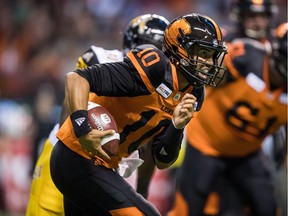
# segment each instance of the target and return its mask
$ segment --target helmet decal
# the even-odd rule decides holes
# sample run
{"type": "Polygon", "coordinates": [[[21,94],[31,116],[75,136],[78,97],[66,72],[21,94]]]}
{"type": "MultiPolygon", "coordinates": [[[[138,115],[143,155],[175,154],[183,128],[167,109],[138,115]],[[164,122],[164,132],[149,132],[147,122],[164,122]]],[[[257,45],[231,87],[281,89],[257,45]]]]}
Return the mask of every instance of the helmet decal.
{"type": "Polygon", "coordinates": [[[202,17],[204,17],[212,23],[214,27],[216,32],[216,36],[218,41],[216,42],[218,43],[222,41],[222,34],[220,28],[216,23],[214,20],[209,17],[205,16],[202,17]]]}

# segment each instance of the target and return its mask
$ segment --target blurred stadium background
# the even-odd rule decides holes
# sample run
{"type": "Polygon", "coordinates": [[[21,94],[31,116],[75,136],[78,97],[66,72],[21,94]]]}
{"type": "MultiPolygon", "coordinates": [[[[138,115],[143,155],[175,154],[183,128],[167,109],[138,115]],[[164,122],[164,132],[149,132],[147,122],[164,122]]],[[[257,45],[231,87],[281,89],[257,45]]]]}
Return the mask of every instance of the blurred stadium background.
{"type": "MultiPolygon", "coordinates": [[[[232,0],[147,0],[143,1],[133,0],[0,0],[0,7],[0,216],[20,216],[24,215],[28,199],[30,183],[32,175],[31,170],[36,153],[32,151],[35,145],[40,145],[58,119],[60,107],[63,97],[63,83],[65,74],[74,69],[78,56],[85,51],[93,44],[109,49],[122,49],[123,30],[130,20],[139,15],[147,13],[156,13],[171,20],[180,15],[196,12],[208,15],[221,25],[229,24],[229,8],[232,0]]],[[[270,25],[274,26],[287,20],[287,0],[274,0],[279,8],[279,12],[270,25]]],[[[156,186],[152,191],[156,194],[156,186]]],[[[166,176],[160,176],[160,180],[166,176]]]]}

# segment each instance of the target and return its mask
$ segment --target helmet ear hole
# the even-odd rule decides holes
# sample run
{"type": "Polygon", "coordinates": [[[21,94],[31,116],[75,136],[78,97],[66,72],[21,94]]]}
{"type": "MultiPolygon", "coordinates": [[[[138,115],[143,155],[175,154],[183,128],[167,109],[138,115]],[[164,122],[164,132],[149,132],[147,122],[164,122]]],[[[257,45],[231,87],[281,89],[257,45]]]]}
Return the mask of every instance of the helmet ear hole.
{"type": "Polygon", "coordinates": [[[185,59],[184,58],[180,59],[181,66],[182,65],[187,67],[188,65],[189,67],[189,62],[185,59]]]}

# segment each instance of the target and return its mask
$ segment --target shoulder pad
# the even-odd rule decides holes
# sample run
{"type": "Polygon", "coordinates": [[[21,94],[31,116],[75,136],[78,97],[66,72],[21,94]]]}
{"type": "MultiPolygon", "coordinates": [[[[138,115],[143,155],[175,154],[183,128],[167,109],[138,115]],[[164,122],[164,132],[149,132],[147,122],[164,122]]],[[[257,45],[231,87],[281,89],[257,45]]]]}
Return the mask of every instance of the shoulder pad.
{"type": "Polygon", "coordinates": [[[226,61],[227,68],[230,73],[235,77],[240,75],[245,77],[247,74],[252,73],[257,74],[257,76],[262,77],[263,71],[266,66],[263,65],[268,63],[265,60],[269,52],[269,43],[265,44],[255,40],[247,38],[239,38],[234,40],[228,44],[228,53],[226,61]],[[257,62],[257,64],[254,63],[257,62]]]}
{"type": "Polygon", "coordinates": [[[97,58],[99,63],[104,63],[113,62],[122,61],[123,59],[123,52],[115,49],[113,50],[108,50],[104,49],[101,47],[91,46],[92,50],[97,58]]]}
{"type": "Polygon", "coordinates": [[[94,64],[100,63],[99,62],[99,61],[96,54],[95,53],[92,48],[91,46],[88,50],[79,57],[77,63],[77,67],[78,69],[83,68],[85,68],[94,64]]]}
{"type": "Polygon", "coordinates": [[[127,56],[130,60],[135,68],[142,78],[143,80],[148,79],[152,86],[156,88],[162,83],[163,83],[170,88],[173,89],[173,82],[172,69],[170,61],[164,54],[161,50],[157,49],[155,46],[148,44],[150,45],[144,44],[146,45],[141,45],[130,51],[127,56]]]}

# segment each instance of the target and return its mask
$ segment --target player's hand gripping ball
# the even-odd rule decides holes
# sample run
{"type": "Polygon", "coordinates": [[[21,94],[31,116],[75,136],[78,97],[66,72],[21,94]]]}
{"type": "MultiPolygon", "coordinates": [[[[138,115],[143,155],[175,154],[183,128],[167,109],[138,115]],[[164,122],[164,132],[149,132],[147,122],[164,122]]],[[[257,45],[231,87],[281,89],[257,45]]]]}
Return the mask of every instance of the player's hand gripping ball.
{"type": "Polygon", "coordinates": [[[108,135],[104,137],[101,141],[101,144],[104,151],[110,156],[117,155],[119,150],[120,136],[118,132],[118,128],[115,120],[108,110],[99,104],[91,102],[88,102],[88,121],[91,127],[100,131],[108,130],[111,129],[116,131],[113,135],[108,135]]]}

